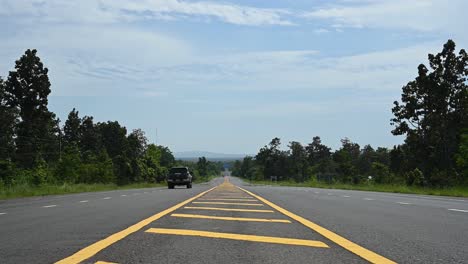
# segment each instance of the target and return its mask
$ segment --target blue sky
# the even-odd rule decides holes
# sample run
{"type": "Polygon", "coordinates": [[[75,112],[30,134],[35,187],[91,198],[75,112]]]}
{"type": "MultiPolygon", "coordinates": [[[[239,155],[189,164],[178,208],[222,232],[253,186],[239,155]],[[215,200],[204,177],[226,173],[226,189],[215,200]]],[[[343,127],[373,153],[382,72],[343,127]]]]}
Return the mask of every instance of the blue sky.
{"type": "Polygon", "coordinates": [[[274,137],[280,137],[285,145],[290,141],[310,142],[313,136],[320,135],[325,144],[337,149],[341,138],[347,137],[363,146],[367,144],[390,147],[401,142],[403,138],[392,136],[390,123],[392,102],[400,97],[402,86],[415,77],[418,64],[427,60],[427,54],[438,52],[449,37],[454,39],[459,48],[468,48],[467,20],[468,1],[460,0],[340,0],[336,1],[302,0],[259,1],[103,0],[61,1],[57,0],[0,0],[0,76],[5,76],[14,66],[14,62],[28,48],[38,49],[39,55],[49,69],[52,86],[48,107],[64,121],[71,108],[77,108],[81,115],[93,115],[97,121],[117,120],[129,130],[142,127],[151,141],[155,141],[158,130],[157,144],[168,145],[174,152],[198,150],[228,153],[254,153],[274,137]]]}

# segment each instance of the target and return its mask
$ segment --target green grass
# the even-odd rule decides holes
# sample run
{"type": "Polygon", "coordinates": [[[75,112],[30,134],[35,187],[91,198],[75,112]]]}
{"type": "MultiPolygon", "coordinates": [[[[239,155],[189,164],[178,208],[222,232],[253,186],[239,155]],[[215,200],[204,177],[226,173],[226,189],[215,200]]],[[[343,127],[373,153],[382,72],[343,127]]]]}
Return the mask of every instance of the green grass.
{"type": "MultiPolygon", "coordinates": [[[[58,185],[46,184],[39,186],[34,186],[26,184],[7,187],[0,187],[0,200],[16,198],[38,196],[55,195],[76,193],[89,192],[94,192],[114,190],[134,189],[160,187],[165,187],[168,185],[165,182],[161,183],[138,183],[120,186],[115,184],[64,184],[58,185]]],[[[217,177],[216,175],[210,175],[210,176],[197,179],[194,183],[199,183],[208,182],[217,177]]]]}
{"type": "Polygon", "coordinates": [[[115,190],[131,189],[144,188],[161,187],[167,185],[164,183],[136,183],[132,184],[120,186],[115,184],[72,184],[52,185],[48,184],[39,186],[23,185],[18,185],[10,187],[4,187],[0,188],[0,200],[24,197],[39,196],[52,195],[65,194],[87,192],[93,192],[115,190]]]}
{"type": "Polygon", "coordinates": [[[440,188],[418,187],[402,185],[376,184],[361,184],[357,185],[337,183],[330,184],[319,182],[310,182],[298,183],[287,181],[281,181],[276,183],[269,181],[253,181],[252,184],[263,184],[277,186],[286,186],[305,187],[309,187],[331,189],[353,190],[370,191],[383,192],[398,193],[413,194],[436,195],[444,196],[463,197],[468,197],[468,187],[464,186],[445,188],[440,188]]]}

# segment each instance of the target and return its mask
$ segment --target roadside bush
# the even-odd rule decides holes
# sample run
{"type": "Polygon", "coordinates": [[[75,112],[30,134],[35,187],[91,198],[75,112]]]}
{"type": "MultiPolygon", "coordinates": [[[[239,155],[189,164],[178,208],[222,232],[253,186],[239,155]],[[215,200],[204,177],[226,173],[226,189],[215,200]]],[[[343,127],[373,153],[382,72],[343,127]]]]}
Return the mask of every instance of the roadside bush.
{"type": "Polygon", "coordinates": [[[405,176],[406,180],[406,184],[409,186],[413,186],[413,185],[417,186],[421,186],[421,187],[426,185],[426,181],[422,172],[417,168],[412,171],[406,173],[405,176]]]}

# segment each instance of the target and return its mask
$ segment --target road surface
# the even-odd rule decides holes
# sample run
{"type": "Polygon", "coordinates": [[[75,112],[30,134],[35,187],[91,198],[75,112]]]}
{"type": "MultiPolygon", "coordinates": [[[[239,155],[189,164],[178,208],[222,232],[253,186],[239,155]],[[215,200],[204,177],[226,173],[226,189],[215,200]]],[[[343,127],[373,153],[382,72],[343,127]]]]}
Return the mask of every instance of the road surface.
{"type": "Polygon", "coordinates": [[[89,193],[0,201],[0,263],[242,263],[463,263],[468,263],[468,199],[443,197],[292,187],[252,186],[233,177],[220,177],[209,183],[194,185],[192,189],[177,188],[173,190],[158,188],[89,193]]]}

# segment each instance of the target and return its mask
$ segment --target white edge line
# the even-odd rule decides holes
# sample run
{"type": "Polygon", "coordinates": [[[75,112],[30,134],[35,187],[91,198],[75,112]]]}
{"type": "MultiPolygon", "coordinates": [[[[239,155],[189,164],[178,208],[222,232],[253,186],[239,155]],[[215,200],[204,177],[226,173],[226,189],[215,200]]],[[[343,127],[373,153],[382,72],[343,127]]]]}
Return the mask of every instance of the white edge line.
{"type": "Polygon", "coordinates": [[[447,210],[459,212],[464,212],[468,213],[468,210],[454,209],[449,209],[447,210]]]}
{"type": "Polygon", "coordinates": [[[45,206],[41,206],[44,208],[48,208],[55,207],[58,205],[49,205],[45,206]]]}
{"type": "Polygon", "coordinates": [[[87,200],[81,200],[83,201],[79,201],[79,203],[86,203],[90,201],[87,200]]]}
{"type": "Polygon", "coordinates": [[[128,196],[125,194],[120,195],[123,197],[124,197],[128,196]]]}
{"type": "Polygon", "coordinates": [[[398,202],[398,204],[405,205],[411,205],[411,203],[403,202],[398,202]]]}
{"type": "Polygon", "coordinates": [[[111,199],[113,197],[104,197],[106,198],[102,198],[105,200],[111,199]]]}
{"type": "Polygon", "coordinates": [[[8,213],[0,213],[0,215],[4,215],[8,213]]]}
{"type": "Polygon", "coordinates": [[[376,199],[370,198],[364,198],[364,200],[371,201],[376,199]]]}

